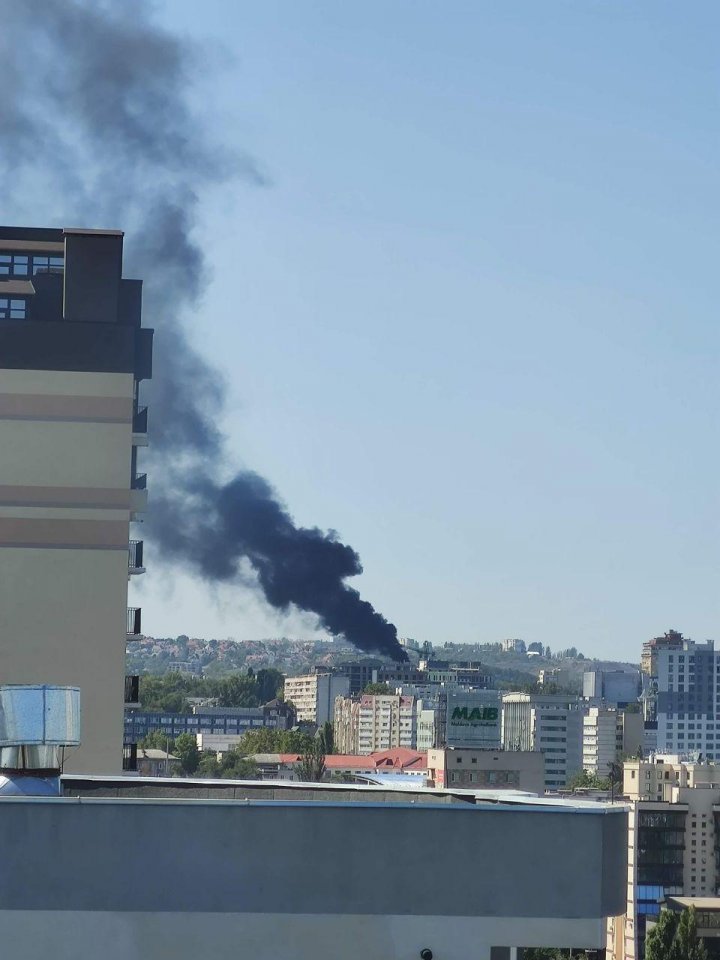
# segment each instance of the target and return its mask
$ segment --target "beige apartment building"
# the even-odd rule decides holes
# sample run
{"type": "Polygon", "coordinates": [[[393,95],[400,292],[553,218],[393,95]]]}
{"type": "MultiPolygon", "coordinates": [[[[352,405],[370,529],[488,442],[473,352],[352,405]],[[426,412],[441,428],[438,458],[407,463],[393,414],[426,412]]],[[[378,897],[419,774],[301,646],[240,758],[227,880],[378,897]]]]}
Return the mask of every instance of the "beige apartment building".
{"type": "Polygon", "coordinates": [[[642,714],[638,712],[628,712],[614,708],[596,707],[588,707],[583,715],[583,769],[590,774],[607,778],[611,763],[620,762],[627,756],[636,756],[643,746],[644,727],[642,714]]]}
{"type": "Polygon", "coordinates": [[[415,749],[417,744],[417,724],[416,701],[414,696],[384,694],[374,695],[364,694],[357,698],[338,697],[335,702],[334,720],[336,748],[343,753],[361,755],[397,748],[415,749]]]}
{"type": "Polygon", "coordinates": [[[502,789],[517,790],[543,795],[545,790],[545,769],[542,752],[534,751],[509,751],[447,747],[443,749],[432,749],[427,752],[428,783],[432,786],[450,788],[498,790],[502,789]]]}
{"type": "Polygon", "coordinates": [[[126,639],[140,634],[140,614],[127,608],[129,572],[142,572],[142,543],[130,540],[130,523],[146,506],[145,481],[136,473],[137,447],[146,442],[146,414],[138,406],[138,383],[151,375],[152,331],[140,329],[141,283],[122,278],[123,233],[116,231],[0,228],[0,673],[1,683],[47,683],[80,687],[82,745],[66,757],[66,771],[115,774],[133,763],[130,750],[123,756],[124,700],[137,701],[137,683],[131,678],[124,684],[126,639]]]}
{"type": "Polygon", "coordinates": [[[346,676],[319,672],[296,677],[287,677],[284,682],[284,699],[291,702],[295,708],[297,721],[312,723],[319,725],[333,720],[335,699],[339,696],[348,696],[350,688],[350,679],[346,676]]]}
{"type": "Polygon", "coordinates": [[[608,922],[607,960],[638,960],[643,956],[647,922],[656,919],[662,901],[671,896],[700,898],[717,897],[720,892],[720,878],[716,858],[716,849],[720,849],[720,765],[685,762],[676,757],[657,756],[645,761],[629,761],[624,764],[623,793],[630,802],[626,913],[608,922]]]}

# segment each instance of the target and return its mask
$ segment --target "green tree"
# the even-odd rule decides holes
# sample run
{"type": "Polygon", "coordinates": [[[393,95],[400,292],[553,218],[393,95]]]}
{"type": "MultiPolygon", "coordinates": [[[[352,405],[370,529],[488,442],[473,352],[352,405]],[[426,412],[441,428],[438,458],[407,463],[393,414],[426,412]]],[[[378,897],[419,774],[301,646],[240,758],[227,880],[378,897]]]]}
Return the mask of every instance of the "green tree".
{"type": "Polygon", "coordinates": [[[222,770],[220,762],[215,751],[204,750],[200,756],[198,767],[195,774],[199,777],[208,778],[220,778],[222,770]]]}
{"type": "Polygon", "coordinates": [[[594,774],[591,774],[583,769],[571,777],[568,781],[568,788],[572,789],[587,788],[601,790],[606,790],[610,789],[610,780],[607,778],[602,778],[594,774]]]}
{"type": "Polygon", "coordinates": [[[225,779],[259,779],[259,774],[257,764],[249,758],[242,755],[238,750],[234,749],[223,754],[219,761],[214,751],[203,751],[197,770],[197,776],[202,778],[225,779]]]}
{"type": "Polygon", "coordinates": [[[259,728],[245,733],[237,748],[245,756],[258,753],[294,753],[301,754],[312,748],[315,738],[307,733],[295,730],[280,730],[268,728],[259,728]]]}
{"type": "Polygon", "coordinates": [[[197,743],[196,737],[189,733],[185,733],[178,736],[175,741],[174,752],[181,760],[182,768],[184,773],[191,775],[197,771],[200,761],[200,753],[197,743]]]}
{"type": "Polygon", "coordinates": [[[325,755],[334,753],[334,730],[333,725],[330,721],[326,721],[318,730],[317,737],[321,751],[325,755]]]}
{"type": "Polygon", "coordinates": [[[276,698],[283,689],[284,681],[284,675],[278,670],[274,668],[262,668],[257,673],[255,678],[257,689],[257,695],[261,704],[264,704],[276,698]]]}
{"type": "Polygon", "coordinates": [[[310,748],[302,754],[298,766],[298,774],[301,781],[306,782],[318,782],[322,780],[326,770],[325,757],[321,749],[319,742],[315,740],[310,748]]]}
{"type": "Polygon", "coordinates": [[[674,940],[677,945],[676,954],[682,960],[708,960],[708,952],[704,941],[698,937],[695,907],[691,905],[690,909],[684,909],[680,915],[674,940]]]}
{"type": "Polygon", "coordinates": [[[242,756],[236,751],[230,751],[223,756],[221,763],[221,777],[228,779],[259,779],[259,774],[257,765],[252,759],[242,756]]]}
{"type": "Polygon", "coordinates": [[[171,737],[159,730],[152,730],[144,738],[140,740],[138,746],[145,749],[158,749],[164,752],[173,753],[175,746],[175,742],[171,737]]]}
{"type": "Polygon", "coordinates": [[[645,960],[707,960],[708,956],[707,949],[703,941],[698,938],[694,906],[679,913],[663,909],[653,927],[648,931],[645,943],[645,960]]]}
{"type": "Polygon", "coordinates": [[[257,690],[257,683],[253,675],[234,674],[218,682],[217,702],[220,707],[252,707],[260,705],[257,690]]]}
{"type": "Polygon", "coordinates": [[[393,692],[389,685],[383,682],[383,683],[368,683],[362,692],[369,695],[385,695],[392,694],[393,692]]]}

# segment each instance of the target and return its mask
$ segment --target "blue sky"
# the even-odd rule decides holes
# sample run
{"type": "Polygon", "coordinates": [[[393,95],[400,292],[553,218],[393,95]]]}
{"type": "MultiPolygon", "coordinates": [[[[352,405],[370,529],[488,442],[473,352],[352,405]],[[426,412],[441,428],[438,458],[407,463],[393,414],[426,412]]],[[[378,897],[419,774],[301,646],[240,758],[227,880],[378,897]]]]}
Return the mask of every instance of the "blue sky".
{"type": "MultiPolygon", "coordinates": [[[[366,572],[353,584],[408,636],[434,641],[489,641],[512,635],[608,657],[637,660],[641,641],[673,626],[698,640],[715,636],[718,613],[718,329],[715,286],[718,260],[718,6],[711,3],[627,2],[309,2],[206,2],[168,1],[157,8],[164,23],[201,43],[200,81],[193,94],[214,136],[255,156],[270,178],[265,189],[238,180],[202,196],[200,231],[211,270],[202,308],[193,319],[194,340],[229,380],[230,400],[222,422],[237,463],[257,469],[273,483],[299,523],[337,529],[361,554],[366,572]]],[[[310,634],[311,623],[296,617],[280,620],[244,589],[212,591],[153,566],[136,592],[149,633],[237,637],[310,634]]]]}

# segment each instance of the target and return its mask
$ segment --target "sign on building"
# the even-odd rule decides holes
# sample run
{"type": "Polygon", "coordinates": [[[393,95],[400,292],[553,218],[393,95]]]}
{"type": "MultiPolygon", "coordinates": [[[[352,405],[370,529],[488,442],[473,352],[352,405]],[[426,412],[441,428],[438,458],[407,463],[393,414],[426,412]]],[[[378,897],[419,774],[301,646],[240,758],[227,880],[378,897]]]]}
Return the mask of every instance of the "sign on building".
{"type": "Polygon", "coordinates": [[[447,699],[447,711],[446,740],[447,746],[460,747],[471,747],[483,749],[499,749],[501,744],[501,717],[502,699],[499,691],[473,691],[469,692],[449,693],[447,699]]]}

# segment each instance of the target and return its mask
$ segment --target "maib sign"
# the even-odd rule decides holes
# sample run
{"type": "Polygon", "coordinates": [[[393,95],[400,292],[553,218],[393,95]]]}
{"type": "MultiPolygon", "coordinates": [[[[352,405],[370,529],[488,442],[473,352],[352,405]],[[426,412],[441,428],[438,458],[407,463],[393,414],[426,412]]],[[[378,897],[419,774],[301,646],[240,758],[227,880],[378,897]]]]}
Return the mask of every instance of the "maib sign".
{"type": "Polygon", "coordinates": [[[451,719],[451,724],[455,725],[484,726],[496,726],[497,724],[499,713],[498,709],[493,707],[478,707],[468,708],[467,706],[461,707],[457,706],[453,708],[451,719]]]}
{"type": "Polygon", "coordinates": [[[496,691],[479,692],[448,696],[446,735],[446,741],[449,746],[462,746],[495,749],[500,748],[501,738],[501,703],[500,696],[496,691]]]}

